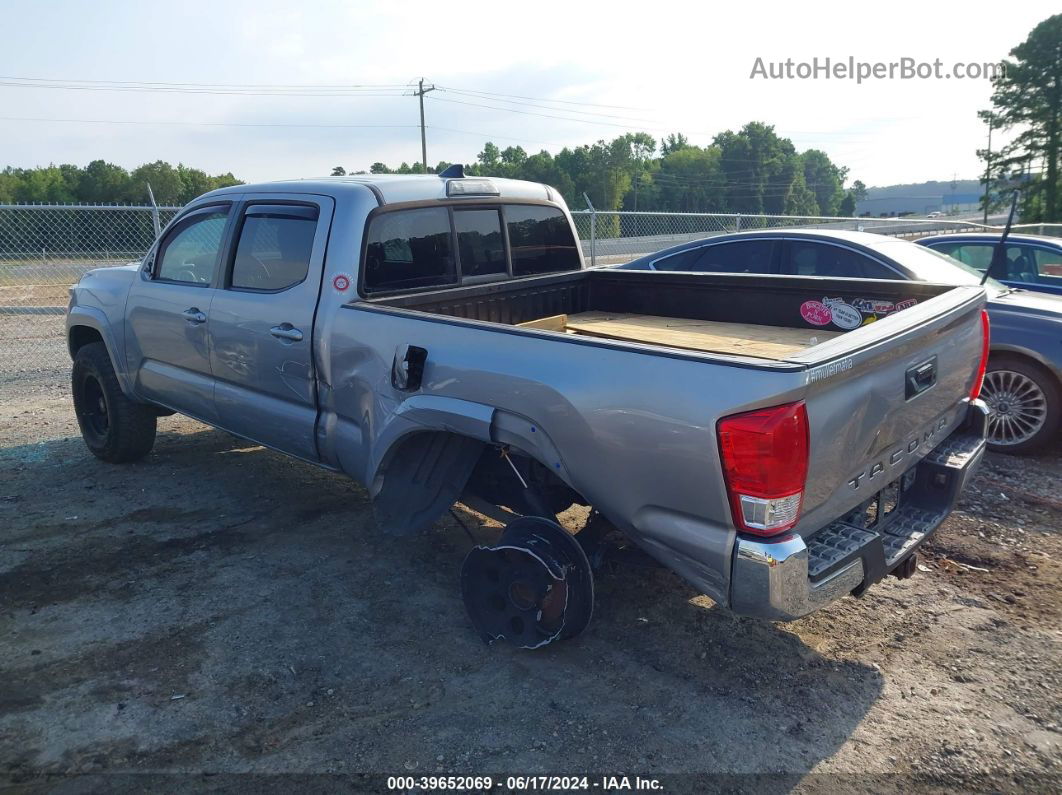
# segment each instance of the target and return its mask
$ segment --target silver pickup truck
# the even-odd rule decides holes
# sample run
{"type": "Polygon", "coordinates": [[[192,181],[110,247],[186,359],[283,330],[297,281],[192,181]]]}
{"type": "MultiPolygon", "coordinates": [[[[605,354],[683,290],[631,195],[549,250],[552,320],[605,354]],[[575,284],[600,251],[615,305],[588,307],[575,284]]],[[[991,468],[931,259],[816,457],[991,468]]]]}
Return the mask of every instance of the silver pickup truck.
{"type": "Polygon", "coordinates": [[[177,412],[350,477],[369,488],[381,532],[410,533],[430,526],[458,502],[505,524],[496,544],[473,547],[461,570],[462,597],[479,634],[530,648],[579,633],[591,618],[594,565],[611,554],[641,554],[671,568],[716,602],[745,615],[791,620],[850,593],[857,596],[887,574],[911,575],[918,546],[947,516],[984,450],[986,411],[977,397],[986,362],[988,330],[983,289],[898,281],[585,269],[569,211],[557,191],[535,183],[468,177],[457,166],[438,176],[361,176],[237,186],[205,194],[179,212],[140,263],[91,271],[71,291],[67,323],[76,413],[87,447],[105,462],[132,462],[152,450],[157,416],[177,412]],[[555,518],[574,503],[593,507],[579,533],[562,530],[555,518]]]}

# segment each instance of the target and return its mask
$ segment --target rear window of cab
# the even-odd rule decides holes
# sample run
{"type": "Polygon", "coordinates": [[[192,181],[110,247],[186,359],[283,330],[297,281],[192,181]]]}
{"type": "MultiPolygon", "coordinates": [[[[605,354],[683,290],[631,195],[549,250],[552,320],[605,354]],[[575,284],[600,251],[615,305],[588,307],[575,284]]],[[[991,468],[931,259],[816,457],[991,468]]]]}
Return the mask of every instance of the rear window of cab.
{"type": "Polygon", "coordinates": [[[399,291],[574,270],[581,267],[578,245],[565,214],[558,208],[544,205],[496,204],[492,205],[422,207],[380,212],[371,219],[368,227],[362,273],[365,292],[399,291]]]}

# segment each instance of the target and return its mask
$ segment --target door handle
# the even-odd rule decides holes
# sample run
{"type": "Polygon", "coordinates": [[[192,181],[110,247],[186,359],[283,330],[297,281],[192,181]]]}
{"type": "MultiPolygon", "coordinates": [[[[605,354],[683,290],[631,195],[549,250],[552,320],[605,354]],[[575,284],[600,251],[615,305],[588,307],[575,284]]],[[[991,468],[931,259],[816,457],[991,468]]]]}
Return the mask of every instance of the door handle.
{"type": "Polygon", "coordinates": [[[206,322],[207,318],[206,314],[195,307],[193,307],[186,310],[182,313],[185,319],[191,323],[198,324],[206,322]]]}
{"type": "Polygon", "coordinates": [[[299,342],[303,340],[303,332],[299,329],[295,328],[289,323],[283,323],[270,329],[270,334],[276,338],[292,342],[299,342]]]}

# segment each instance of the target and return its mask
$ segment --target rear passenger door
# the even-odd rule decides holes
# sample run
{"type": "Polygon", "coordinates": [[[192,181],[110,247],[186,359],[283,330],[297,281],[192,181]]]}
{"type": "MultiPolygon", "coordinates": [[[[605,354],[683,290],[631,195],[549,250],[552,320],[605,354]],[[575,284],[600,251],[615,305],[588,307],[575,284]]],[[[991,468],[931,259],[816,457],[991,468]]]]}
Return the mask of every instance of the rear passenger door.
{"type": "Polygon", "coordinates": [[[334,205],[331,198],[296,194],[248,194],[236,209],[237,219],[223,277],[212,303],[210,329],[212,370],[215,378],[215,399],[220,427],[268,446],[308,460],[318,459],[315,432],[317,412],[316,375],[313,344],[314,320],[321,287],[327,237],[334,205]]]}

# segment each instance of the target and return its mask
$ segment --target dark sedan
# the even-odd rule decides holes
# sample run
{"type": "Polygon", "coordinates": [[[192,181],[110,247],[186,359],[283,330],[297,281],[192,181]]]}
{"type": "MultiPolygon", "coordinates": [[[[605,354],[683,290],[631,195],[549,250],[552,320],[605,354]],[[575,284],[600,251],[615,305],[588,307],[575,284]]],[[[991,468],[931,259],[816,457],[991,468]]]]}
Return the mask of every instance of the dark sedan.
{"type": "MultiPolygon", "coordinates": [[[[1006,258],[1002,273],[992,273],[1005,285],[1036,291],[1062,295],[1062,239],[1022,235],[1009,235],[1006,244],[1006,258]]],[[[915,242],[949,256],[983,273],[991,262],[994,249],[1000,238],[1000,233],[960,233],[923,238],[915,242]]]]}
{"type": "MultiPolygon", "coordinates": [[[[860,232],[787,230],[783,229],[721,235],[669,248],[616,267],[626,269],[773,274],[924,281],[949,284],[979,284],[983,274],[929,248],[882,235],[860,232]]],[[[1024,291],[990,279],[988,283],[991,329],[991,356],[982,394],[991,411],[989,434],[990,447],[1001,452],[1026,453],[1055,438],[1062,412],[1062,297],[1024,291]]],[[[882,304],[864,314],[864,321],[886,315],[898,308],[882,304]]],[[[837,328],[847,328],[848,317],[834,318],[837,328]]]]}

